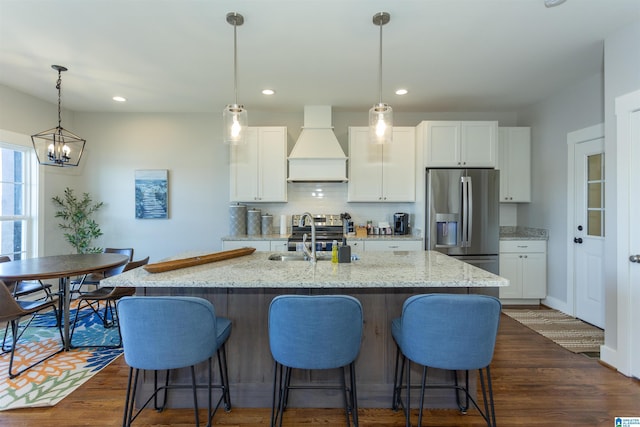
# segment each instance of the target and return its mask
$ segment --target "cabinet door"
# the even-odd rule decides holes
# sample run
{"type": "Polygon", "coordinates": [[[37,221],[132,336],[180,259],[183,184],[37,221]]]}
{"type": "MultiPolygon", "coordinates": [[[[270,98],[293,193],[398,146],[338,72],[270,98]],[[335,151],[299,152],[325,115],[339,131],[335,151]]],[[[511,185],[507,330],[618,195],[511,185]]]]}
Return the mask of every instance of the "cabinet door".
{"type": "Polygon", "coordinates": [[[352,202],[375,201],[382,201],[382,154],[383,144],[373,144],[369,142],[368,131],[368,127],[349,127],[349,163],[348,201],[352,202]]]}
{"type": "Polygon", "coordinates": [[[270,242],[270,250],[273,252],[287,252],[288,250],[288,241],[286,240],[276,240],[270,242]]]}
{"type": "Polygon", "coordinates": [[[541,299],[546,297],[546,253],[523,253],[522,274],[522,298],[532,298],[541,299]]]}
{"type": "Polygon", "coordinates": [[[246,144],[234,145],[230,147],[230,201],[239,202],[287,202],[286,161],[286,127],[249,127],[246,144]]]}
{"type": "Polygon", "coordinates": [[[259,157],[258,144],[258,132],[256,128],[249,127],[248,131],[246,144],[230,145],[230,201],[237,202],[255,201],[258,193],[258,161],[259,157]]]}
{"type": "Polygon", "coordinates": [[[530,127],[509,127],[499,129],[499,152],[500,186],[500,202],[531,202],[530,143],[530,127]]]}
{"type": "Polygon", "coordinates": [[[258,165],[258,184],[257,182],[258,191],[257,195],[258,201],[265,202],[283,202],[287,201],[287,171],[286,158],[287,152],[286,127],[260,127],[258,131],[259,160],[258,165]]]}
{"type": "Polygon", "coordinates": [[[229,250],[242,248],[247,247],[251,247],[256,248],[256,251],[271,251],[270,241],[266,240],[224,240],[223,243],[223,250],[229,250]]]}
{"type": "Polygon", "coordinates": [[[393,142],[389,144],[382,144],[382,199],[386,202],[415,202],[415,127],[394,127],[393,132],[393,142]]]}
{"type": "Polygon", "coordinates": [[[426,167],[455,167],[460,165],[461,158],[460,151],[460,122],[454,121],[431,121],[427,123],[426,132],[426,145],[424,148],[424,162],[426,167]]]}
{"type": "Polygon", "coordinates": [[[496,166],[497,136],[498,127],[497,122],[491,121],[481,121],[477,122],[471,121],[465,121],[461,123],[461,141],[460,146],[461,158],[460,156],[461,166],[468,167],[487,167],[492,168],[496,166]]]}
{"type": "Polygon", "coordinates": [[[514,253],[500,253],[499,258],[499,264],[500,276],[509,279],[510,283],[509,287],[503,287],[499,288],[499,298],[522,298],[522,286],[521,274],[522,254],[514,253]]]}
{"type": "Polygon", "coordinates": [[[364,242],[364,250],[367,251],[420,251],[422,245],[420,241],[394,240],[390,240],[373,240],[364,242]]]}

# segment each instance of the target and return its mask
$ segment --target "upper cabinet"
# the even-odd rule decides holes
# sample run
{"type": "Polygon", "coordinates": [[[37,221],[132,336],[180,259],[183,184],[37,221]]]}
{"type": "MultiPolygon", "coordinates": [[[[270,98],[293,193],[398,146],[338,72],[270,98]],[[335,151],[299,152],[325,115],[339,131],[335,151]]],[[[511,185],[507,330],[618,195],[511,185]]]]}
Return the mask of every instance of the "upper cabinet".
{"type": "Polygon", "coordinates": [[[499,127],[499,149],[497,169],[500,169],[500,202],[531,202],[531,172],[530,149],[530,127],[499,127]]]}
{"type": "Polygon", "coordinates": [[[424,152],[424,163],[426,167],[479,167],[492,168],[496,167],[497,137],[498,125],[497,121],[425,121],[418,126],[418,132],[423,132],[421,139],[425,141],[424,152]]]}
{"type": "Polygon", "coordinates": [[[250,127],[248,131],[247,144],[230,146],[230,202],[287,202],[287,131],[286,127],[250,127]]]}
{"type": "Polygon", "coordinates": [[[349,127],[349,169],[348,202],[415,202],[415,127],[393,127],[393,143],[385,144],[373,144],[369,140],[367,127],[349,127]]]}

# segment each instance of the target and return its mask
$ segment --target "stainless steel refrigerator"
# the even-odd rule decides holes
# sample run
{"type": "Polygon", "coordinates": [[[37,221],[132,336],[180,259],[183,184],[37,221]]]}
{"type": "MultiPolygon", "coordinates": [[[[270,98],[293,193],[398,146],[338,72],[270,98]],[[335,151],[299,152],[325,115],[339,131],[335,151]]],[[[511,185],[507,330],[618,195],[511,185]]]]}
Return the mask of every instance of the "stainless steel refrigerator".
{"type": "Polygon", "coordinates": [[[499,171],[491,169],[426,169],[426,234],[425,245],[427,250],[436,250],[482,268],[495,274],[499,274],[499,171]]]}

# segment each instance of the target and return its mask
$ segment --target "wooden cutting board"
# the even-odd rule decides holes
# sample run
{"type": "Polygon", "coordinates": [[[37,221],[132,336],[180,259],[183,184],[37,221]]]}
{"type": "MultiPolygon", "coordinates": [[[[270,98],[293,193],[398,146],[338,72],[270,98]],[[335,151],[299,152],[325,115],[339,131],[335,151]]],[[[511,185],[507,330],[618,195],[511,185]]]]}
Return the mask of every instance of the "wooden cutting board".
{"type": "Polygon", "coordinates": [[[143,268],[150,273],[156,273],[169,271],[209,263],[244,256],[252,254],[257,248],[246,247],[237,249],[218,252],[210,254],[175,260],[145,265],[143,268]]]}

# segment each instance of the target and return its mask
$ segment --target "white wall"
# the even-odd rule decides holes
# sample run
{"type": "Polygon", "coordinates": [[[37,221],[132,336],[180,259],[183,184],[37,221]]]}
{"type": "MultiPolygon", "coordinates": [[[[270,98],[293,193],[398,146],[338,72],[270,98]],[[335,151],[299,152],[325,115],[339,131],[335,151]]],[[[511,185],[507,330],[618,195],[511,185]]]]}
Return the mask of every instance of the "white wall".
{"type": "Polygon", "coordinates": [[[567,200],[567,146],[566,141],[568,132],[603,122],[603,75],[598,73],[558,92],[553,96],[520,112],[518,122],[519,126],[531,126],[532,150],[532,202],[528,204],[520,204],[518,210],[518,223],[525,226],[544,228],[549,231],[548,252],[548,293],[547,304],[567,312],[567,244],[567,203],[572,202],[567,200]]]}

